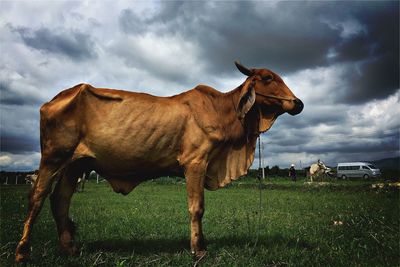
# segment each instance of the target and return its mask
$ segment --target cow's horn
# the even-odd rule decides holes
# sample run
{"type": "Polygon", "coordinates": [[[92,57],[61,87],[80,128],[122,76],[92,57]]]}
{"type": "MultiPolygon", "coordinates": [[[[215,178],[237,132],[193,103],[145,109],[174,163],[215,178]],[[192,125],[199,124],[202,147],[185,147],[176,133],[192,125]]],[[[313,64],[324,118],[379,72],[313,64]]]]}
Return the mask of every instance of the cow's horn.
{"type": "Polygon", "coordinates": [[[240,63],[241,62],[236,61],[234,62],[239,71],[245,75],[250,76],[254,75],[253,74],[253,71],[247,68],[240,63]]]}

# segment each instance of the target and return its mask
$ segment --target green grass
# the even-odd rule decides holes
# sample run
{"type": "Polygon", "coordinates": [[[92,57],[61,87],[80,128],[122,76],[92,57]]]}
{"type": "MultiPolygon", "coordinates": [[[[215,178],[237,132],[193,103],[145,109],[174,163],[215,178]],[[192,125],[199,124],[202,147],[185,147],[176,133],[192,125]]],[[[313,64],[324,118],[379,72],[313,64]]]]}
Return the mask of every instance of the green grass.
{"type": "MultiPolygon", "coordinates": [[[[281,178],[263,183],[261,223],[259,228],[259,192],[255,180],[243,179],[224,189],[206,193],[206,210],[203,222],[204,232],[208,246],[207,256],[199,263],[203,266],[399,266],[399,190],[394,188],[370,189],[371,181],[336,181],[324,186],[306,185],[304,181],[292,182],[281,178]],[[342,221],[343,225],[334,225],[334,221],[342,221]],[[258,229],[260,238],[255,246],[258,229]]],[[[127,196],[115,194],[106,183],[96,184],[92,180],[88,183],[84,193],[76,193],[73,197],[70,214],[78,227],[76,239],[81,251],[77,257],[64,257],[59,252],[55,226],[47,199],[35,225],[32,237],[32,266],[187,266],[195,264],[189,252],[189,219],[187,211],[185,185],[181,182],[148,182],[139,186],[127,196]]],[[[0,266],[13,266],[15,248],[22,232],[23,220],[26,214],[28,186],[7,186],[1,185],[1,231],[0,266]]]]}

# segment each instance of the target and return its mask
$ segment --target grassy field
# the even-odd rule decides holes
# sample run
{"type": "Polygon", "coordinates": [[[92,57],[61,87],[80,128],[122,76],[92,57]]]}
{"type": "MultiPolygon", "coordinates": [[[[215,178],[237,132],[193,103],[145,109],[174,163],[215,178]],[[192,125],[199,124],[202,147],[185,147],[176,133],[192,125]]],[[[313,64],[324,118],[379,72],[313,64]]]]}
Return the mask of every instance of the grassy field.
{"type": "MultiPolygon", "coordinates": [[[[310,185],[300,181],[295,183],[282,179],[266,180],[262,187],[262,204],[261,221],[259,225],[259,193],[256,180],[245,179],[217,192],[206,192],[206,212],[203,220],[208,249],[206,257],[198,264],[202,266],[399,266],[399,189],[394,187],[371,188],[372,181],[337,181],[320,185],[310,185]]],[[[195,264],[189,252],[189,219],[187,211],[185,185],[181,182],[147,182],[139,186],[127,196],[115,194],[106,183],[97,184],[91,180],[87,185],[85,192],[74,194],[70,213],[78,228],[76,239],[81,253],[75,257],[65,257],[59,253],[55,226],[47,200],[34,228],[32,239],[32,266],[189,266],[195,264]]],[[[1,185],[1,266],[13,265],[15,247],[21,235],[23,220],[26,214],[28,186],[1,185]]]]}

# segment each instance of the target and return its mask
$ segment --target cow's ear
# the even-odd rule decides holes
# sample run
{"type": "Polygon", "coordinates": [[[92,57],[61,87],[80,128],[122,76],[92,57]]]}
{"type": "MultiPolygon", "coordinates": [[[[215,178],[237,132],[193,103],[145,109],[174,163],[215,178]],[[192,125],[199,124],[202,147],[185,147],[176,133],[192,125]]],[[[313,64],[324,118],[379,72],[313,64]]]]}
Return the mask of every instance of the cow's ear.
{"type": "Polygon", "coordinates": [[[242,86],[241,92],[240,93],[240,97],[237,106],[237,115],[239,119],[243,119],[247,113],[251,108],[254,104],[256,99],[254,86],[255,84],[255,79],[253,78],[248,78],[244,83],[242,86]]]}

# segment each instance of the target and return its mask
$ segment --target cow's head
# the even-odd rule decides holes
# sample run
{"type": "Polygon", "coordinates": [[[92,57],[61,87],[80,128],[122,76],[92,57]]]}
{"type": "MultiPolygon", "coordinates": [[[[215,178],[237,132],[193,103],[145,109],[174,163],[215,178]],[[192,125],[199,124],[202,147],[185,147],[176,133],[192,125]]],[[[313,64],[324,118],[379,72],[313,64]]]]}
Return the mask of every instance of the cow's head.
{"type": "Polygon", "coordinates": [[[318,161],[317,163],[320,168],[321,169],[326,173],[330,173],[331,171],[331,169],[327,167],[326,166],[323,162],[318,160],[318,161]]]}
{"type": "Polygon", "coordinates": [[[265,132],[270,128],[278,116],[286,112],[292,115],[297,115],[302,111],[304,106],[302,101],[296,97],[286,85],[279,75],[267,69],[250,69],[242,65],[238,62],[235,62],[236,67],[244,74],[248,77],[242,85],[240,97],[237,110],[239,118],[244,118],[246,114],[250,111],[253,106],[259,110],[260,121],[259,126],[259,132],[265,132]]]}

